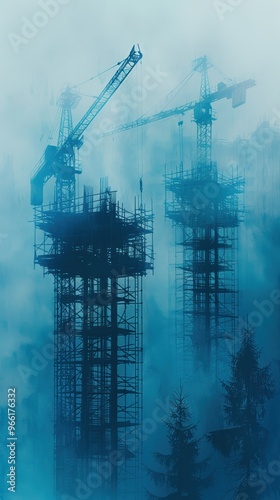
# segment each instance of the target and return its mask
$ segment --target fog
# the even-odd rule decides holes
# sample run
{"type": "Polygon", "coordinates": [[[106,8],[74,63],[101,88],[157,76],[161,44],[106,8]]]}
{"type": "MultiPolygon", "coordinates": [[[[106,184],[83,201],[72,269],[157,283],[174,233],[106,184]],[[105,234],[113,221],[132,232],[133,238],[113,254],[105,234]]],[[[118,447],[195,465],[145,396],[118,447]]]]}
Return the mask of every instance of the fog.
{"type": "MultiPolygon", "coordinates": [[[[77,122],[114,73],[114,69],[103,72],[125,58],[133,45],[139,43],[143,58],[86,133],[84,147],[80,152],[83,168],[79,181],[80,195],[84,184],[99,188],[99,178],[108,176],[111,187],[128,210],[133,209],[134,196],[139,196],[139,179],[143,178],[143,198],[148,207],[152,197],[155,216],[155,272],[144,278],[144,418],[150,418],[158,400],[165,401],[180,384],[175,370],[173,287],[169,271],[174,261],[174,235],[170,221],[164,219],[164,173],[176,168],[179,163],[178,116],[96,141],[96,134],[104,128],[104,117],[115,126],[168,107],[177,106],[199,98],[200,75],[196,74],[171,101],[169,93],[190,73],[194,58],[207,55],[213,64],[209,71],[211,89],[222,81],[254,78],[258,85],[248,90],[246,104],[234,110],[226,99],[213,105],[218,118],[213,127],[214,143],[213,154],[220,172],[237,166],[246,181],[244,222],[240,229],[239,252],[240,313],[243,319],[255,310],[254,301],[270,300],[272,291],[279,288],[280,261],[279,257],[280,109],[278,52],[280,44],[280,3],[276,0],[249,0],[216,2],[211,0],[167,0],[146,2],[102,0],[56,0],[54,10],[46,10],[47,0],[2,0],[0,22],[1,41],[0,48],[1,72],[0,114],[2,119],[0,213],[1,386],[0,400],[2,423],[6,417],[8,387],[17,386],[18,466],[16,499],[45,500],[53,498],[53,473],[52,358],[46,359],[42,352],[50,342],[53,325],[53,280],[33,265],[33,212],[30,202],[30,175],[48,143],[56,144],[60,111],[55,104],[61,90],[68,83],[81,93],[81,102],[73,112],[73,122],[77,122]],[[265,120],[271,139],[251,144],[254,133],[265,120]],[[144,83],[148,74],[152,84],[149,89],[144,83]],[[135,95],[135,87],[143,90],[135,95]]],[[[185,387],[200,434],[222,423],[220,385],[210,386],[206,380],[205,386],[185,387]]],[[[279,376],[276,362],[280,357],[279,326],[279,305],[275,304],[255,330],[264,363],[272,362],[275,376],[279,376]]],[[[185,165],[188,169],[195,158],[195,125],[190,111],[184,117],[185,165]]],[[[160,448],[164,452],[165,431],[162,423],[144,442],[144,464],[153,467],[152,453],[160,448]]],[[[277,429],[278,394],[269,407],[268,422],[272,435],[277,429]]],[[[1,475],[6,474],[6,430],[4,426],[1,437],[1,475]]],[[[224,479],[217,474],[214,492],[204,498],[221,498],[225,488],[224,479]]],[[[279,460],[279,447],[275,445],[268,450],[268,460],[279,460]]],[[[52,182],[45,190],[45,202],[52,201],[52,182]]],[[[0,489],[3,499],[10,498],[3,480],[0,489]]],[[[145,478],[145,489],[157,489],[145,478]]],[[[219,459],[215,455],[212,466],[219,468],[219,459]]],[[[209,445],[203,445],[203,454],[209,454],[209,445]]]]}

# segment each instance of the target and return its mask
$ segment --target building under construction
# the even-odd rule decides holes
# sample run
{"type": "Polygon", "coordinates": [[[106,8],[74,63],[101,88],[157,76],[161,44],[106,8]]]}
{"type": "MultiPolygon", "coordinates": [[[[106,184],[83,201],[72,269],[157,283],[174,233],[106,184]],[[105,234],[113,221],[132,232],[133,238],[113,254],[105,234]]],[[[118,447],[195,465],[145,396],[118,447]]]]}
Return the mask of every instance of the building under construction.
{"type": "MultiPolygon", "coordinates": [[[[118,132],[141,126],[173,116],[181,116],[192,110],[197,128],[196,153],[196,161],[189,170],[184,170],[183,151],[182,121],[179,122],[180,138],[180,166],[177,172],[165,176],[166,196],[166,217],[172,220],[176,230],[175,313],[176,349],[178,374],[193,374],[201,366],[204,372],[218,375],[220,365],[230,352],[234,352],[235,344],[236,322],[238,314],[237,263],[237,231],[241,218],[241,213],[238,206],[238,197],[243,187],[243,181],[239,176],[228,178],[217,173],[217,164],[212,161],[212,125],[215,118],[212,108],[212,103],[224,99],[231,99],[233,109],[245,103],[247,90],[255,85],[255,81],[251,79],[228,85],[221,81],[213,92],[210,88],[208,70],[213,65],[205,55],[195,60],[190,75],[174,89],[178,94],[178,89],[196,72],[201,73],[200,99],[148,116],[144,116],[135,121],[117,128],[112,132],[118,132]]],[[[103,135],[111,135],[111,131],[103,135]]]]}
{"type": "Polygon", "coordinates": [[[171,219],[175,228],[175,249],[176,253],[175,272],[175,304],[176,308],[175,321],[176,349],[179,370],[189,376],[202,370],[207,373],[212,372],[216,377],[225,364],[229,352],[234,352],[235,345],[236,322],[238,315],[237,257],[237,232],[241,217],[238,202],[238,195],[242,192],[243,180],[239,177],[228,178],[217,173],[216,163],[212,163],[208,172],[194,164],[192,170],[179,171],[165,176],[166,192],[166,216],[171,219]]]}
{"type": "Polygon", "coordinates": [[[230,89],[219,83],[217,91],[211,93],[208,76],[208,69],[212,64],[204,57],[194,61],[195,70],[201,73],[200,99],[193,107],[197,133],[196,160],[190,169],[184,171],[182,122],[179,122],[180,154],[180,166],[177,172],[165,175],[166,199],[165,205],[167,218],[171,219],[175,228],[175,276],[176,290],[175,305],[176,309],[175,330],[177,360],[180,371],[187,376],[201,373],[212,375],[215,380],[228,364],[228,355],[235,352],[238,311],[237,258],[237,241],[238,229],[242,216],[243,208],[239,210],[239,197],[243,190],[244,180],[237,175],[230,178],[218,173],[216,162],[212,162],[212,124],[215,119],[212,108],[212,102],[225,98],[231,98],[233,108],[245,103],[246,90],[255,84],[250,80],[233,85],[230,89]]]}
{"type": "Polygon", "coordinates": [[[55,205],[35,209],[35,227],[44,232],[43,242],[37,243],[35,262],[44,267],[45,272],[53,275],[55,284],[55,427],[56,491],[58,495],[75,491],[77,478],[86,484],[89,476],[89,485],[101,499],[111,490],[121,498],[135,498],[140,491],[141,443],[137,438],[142,419],[142,278],[153,265],[153,249],[145,243],[147,236],[152,234],[153,213],[135,205],[134,213],[127,212],[116,200],[116,193],[108,189],[95,195],[86,191],[83,198],[77,199],[75,213],[58,211],[55,205]]]}
{"type": "Polygon", "coordinates": [[[141,460],[142,386],[142,334],[142,279],[153,266],[153,248],[152,244],[153,218],[152,210],[146,210],[141,199],[134,203],[134,210],[130,212],[118,203],[114,192],[102,181],[99,193],[94,194],[92,189],[86,187],[81,198],[76,196],[76,175],[82,172],[75,153],[83,145],[83,133],[143,56],[135,45],[126,59],[119,63],[115,74],[76,126],[72,127],[72,109],[77,105],[78,93],[68,87],[63,92],[58,102],[62,110],[57,146],[49,145],[34,171],[31,180],[31,202],[35,207],[35,263],[43,267],[45,273],[54,275],[54,352],[54,376],[55,498],[65,500],[88,497],[101,498],[137,499],[141,494],[141,460]],[[55,177],[55,202],[43,207],[43,187],[51,177],[55,177]]]}

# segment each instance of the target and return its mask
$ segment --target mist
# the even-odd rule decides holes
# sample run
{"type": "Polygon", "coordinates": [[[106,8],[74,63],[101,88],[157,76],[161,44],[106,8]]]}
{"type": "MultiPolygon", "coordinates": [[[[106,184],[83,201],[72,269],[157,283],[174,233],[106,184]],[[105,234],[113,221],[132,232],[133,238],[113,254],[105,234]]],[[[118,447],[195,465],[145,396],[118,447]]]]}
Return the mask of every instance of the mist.
{"type": "MultiPolygon", "coordinates": [[[[261,362],[272,366],[277,392],[268,406],[266,423],[271,435],[266,464],[279,459],[279,444],[271,437],[278,432],[280,343],[279,338],[280,307],[271,298],[273,291],[280,289],[279,225],[280,203],[280,105],[279,88],[280,70],[278,63],[280,5],[278,1],[244,0],[239,2],[203,0],[168,0],[149,2],[72,0],[57,2],[57,9],[42,22],[42,27],[29,28],[44,3],[31,0],[1,2],[1,40],[0,49],[2,68],[0,107],[2,120],[2,135],[0,205],[0,229],[1,379],[1,474],[3,479],[7,469],[6,435],[7,391],[9,387],[17,387],[17,500],[47,500],[53,498],[53,357],[51,349],[53,326],[53,279],[34,266],[34,243],[33,212],[30,202],[30,175],[47,144],[57,144],[60,111],[55,102],[66,84],[76,87],[82,99],[72,115],[75,125],[112,76],[114,70],[103,72],[125,58],[134,44],[139,43],[144,58],[86,132],[84,148],[79,151],[83,172],[79,179],[80,196],[84,185],[91,185],[97,193],[101,177],[108,177],[110,187],[117,192],[117,198],[129,210],[133,210],[135,196],[140,197],[140,177],[143,182],[143,200],[148,208],[152,199],[155,217],[154,234],[155,268],[144,280],[144,419],[151,419],[160,401],[162,405],[180,385],[177,371],[174,335],[174,287],[172,271],[175,249],[174,230],[170,221],[165,219],[164,203],[165,199],[164,174],[175,170],[180,161],[178,126],[178,116],[97,140],[98,133],[104,131],[104,118],[114,126],[198,99],[200,88],[200,75],[196,74],[171,100],[169,93],[190,73],[194,58],[207,55],[214,65],[209,71],[211,88],[224,81],[254,78],[258,85],[248,90],[246,104],[234,110],[226,99],[213,104],[218,118],[213,127],[213,158],[218,164],[219,172],[235,170],[245,178],[244,215],[239,231],[238,261],[240,300],[240,316],[245,322],[249,315],[255,330],[257,344],[262,349],[261,362]],[[143,83],[148,74],[152,85],[148,89],[143,83]],[[219,11],[218,4],[227,4],[227,9],[219,11]],[[136,87],[143,90],[135,94],[136,87]]],[[[194,422],[198,422],[198,436],[223,425],[221,384],[206,380],[186,387],[194,422]]],[[[166,429],[161,421],[145,436],[143,462],[145,466],[154,467],[153,452],[167,450],[166,429]]],[[[200,448],[203,456],[212,456],[211,466],[216,475],[213,492],[206,492],[204,499],[222,499],[228,484],[220,471],[221,459],[204,440],[200,448]]],[[[190,111],[183,118],[184,166],[189,169],[196,156],[196,128],[190,111]]],[[[144,475],[143,499],[146,490],[165,495],[144,475]]],[[[53,181],[46,186],[44,194],[47,203],[53,200],[53,181]]],[[[10,498],[4,479],[0,487],[0,498],[10,498]]]]}

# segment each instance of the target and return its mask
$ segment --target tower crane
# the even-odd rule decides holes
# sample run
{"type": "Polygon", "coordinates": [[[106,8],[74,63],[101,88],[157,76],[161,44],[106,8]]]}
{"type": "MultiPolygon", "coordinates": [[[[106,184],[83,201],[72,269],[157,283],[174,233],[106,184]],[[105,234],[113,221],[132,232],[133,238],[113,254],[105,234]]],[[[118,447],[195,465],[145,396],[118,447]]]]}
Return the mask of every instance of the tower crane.
{"type": "MultiPolygon", "coordinates": [[[[83,134],[87,128],[131,72],[132,70],[142,57],[139,45],[137,47],[134,45],[128,56],[121,63],[115,74],[78,123],[69,133],[69,135],[61,140],[61,133],[57,146],[49,145],[46,149],[44,154],[35,167],[32,173],[31,182],[31,204],[37,206],[43,204],[43,189],[46,182],[52,177],[56,176],[56,203],[58,208],[62,210],[72,210],[75,202],[75,174],[81,173],[81,170],[75,159],[75,150],[79,150],[83,143],[83,134]]],[[[71,98],[69,91],[68,98],[64,100],[64,115],[73,106],[76,100],[71,98]]],[[[68,113],[68,123],[69,121],[69,111],[68,113]]],[[[67,116],[63,117],[67,120],[67,116]]]]}
{"type": "Polygon", "coordinates": [[[112,130],[102,134],[103,137],[138,127],[167,118],[177,115],[184,115],[189,111],[194,111],[194,120],[197,125],[197,168],[201,171],[206,169],[211,177],[211,160],[212,138],[212,124],[215,118],[212,112],[212,103],[224,99],[232,99],[232,108],[236,108],[246,102],[246,90],[256,85],[255,80],[249,79],[230,85],[220,82],[214,92],[211,92],[209,83],[208,70],[212,65],[207,56],[196,59],[193,63],[193,72],[197,72],[201,73],[200,99],[197,101],[192,101],[183,105],[162,111],[147,117],[142,117],[129,123],[119,126],[112,130]]]}
{"type": "Polygon", "coordinates": [[[207,374],[213,369],[218,375],[218,358],[222,355],[226,338],[230,338],[234,347],[236,313],[235,266],[235,229],[239,223],[239,215],[235,205],[235,197],[239,192],[240,179],[225,182],[218,174],[216,164],[212,159],[212,126],[215,119],[212,108],[212,104],[223,99],[231,99],[232,107],[236,108],[246,102],[246,91],[257,83],[252,79],[228,84],[221,82],[213,92],[210,88],[208,70],[212,65],[208,58],[205,56],[194,60],[192,73],[197,72],[201,73],[200,95],[199,99],[149,116],[145,116],[107,132],[102,137],[135,128],[173,116],[185,115],[188,111],[193,111],[193,120],[197,126],[197,158],[190,172],[183,170],[182,137],[182,121],[179,122],[180,146],[180,171],[166,176],[166,189],[173,195],[173,201],[166,204],[166,216],[171,219],[178,230],[178,244],[182,250],[175,270],[176,292],[176,307],[181,319],[175,325],[177,341],[183,356],[183,370],[185,371],[187,355],[192,348],[195,371],[201,365],[207,374]],[[206,203],[198,206],[194,195],[197,191],[203,193],[205,188],[214,185],[220,196],[208,198],[206,203]]]}

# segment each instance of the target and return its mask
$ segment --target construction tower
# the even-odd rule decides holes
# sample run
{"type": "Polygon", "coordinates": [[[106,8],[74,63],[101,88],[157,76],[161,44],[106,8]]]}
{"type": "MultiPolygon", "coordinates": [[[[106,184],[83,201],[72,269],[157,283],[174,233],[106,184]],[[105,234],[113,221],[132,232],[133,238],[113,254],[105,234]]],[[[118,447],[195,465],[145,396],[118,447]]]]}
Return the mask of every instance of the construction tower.
{"type": "Polygon", "coordinates": [[[78,486],[76,479],[88,485],[99,498],[106,498],[105,493],[112,490],[116,498],[136,498],[141,489],[139,482],[141,475],[141,441],[137,438],[142,419],[142,278],[153,265],[153,250],[146,243],[147,236],[153,233],[153,213],[137,205],[131,214],[116,202],[116,193],[107,188],[95,195],[86,190],[83,197],[75,201],[75,213],[57,211],[55,205],[35,208],[35,225],[44,235],[43,241],[36,244],[36,255],[35,262],[44,268],[45,272],[54,276],[55,286],[55,327],[54,331],[55,359],[55,426],[56,490],[58,495],[75,491],[78,486]]]}
{"type": "MultiPolygon", "coordinates": [[[[182,143],[182,121],[180,121],[180,165],[177,172],[165,175],[166,197],[166,217],[172,220],[176,234],[176,251],[175,296],[176,349],[178,374],[192,375],[201,368],[203,373],[212,373],[216,378],[229,352],[234,352],[235,345],[236,320],[238,313],[237,261],[237,234],[243,211],[239,211],[238,198],[243,189],[243,180],[237,173],[227,176],[218,173],[216,163],[212,161],[212,124],[215,119],[212,109],[212,103],[224,99],[231,100],[233,109],[246,102],[246,90],[256,85],[253,79],[227,84],[221,81],[213,92],[210,88],[208,74],[208,70],[212,65],[206,55],[194,61],[191,73],[174,90],[178,95],[178,87],[183,87],[196,72],[201,73],[200,99],[169,109],[165,109],[151,116],[145,116],[103,134],[105,136],[135,128],[175,116],[182,116],[189,111],[193,111],[197,130],[197,158],[191,169],[183,170],[182,143]]],[[[174,96],[171,92],[171,101],[174,96]]]]}
{"type": "Polygon", "coordinates": [[[35,209],[35,263],[43,267],[44,273],[54,275],[54,353],[54,382],[55,488],[56,499],[79,498],[87,493],[97,498],[138,498],[141,493],[141,441],[138,437],[142,420],[142,335],[142,277],[153,268],[153,250],[152,246],[153,214],[135,199],[134,210],[130,212],[117,202],[116,195],[103,179],[98,193],[87,187],[81,197],[76,195],[75,176],[82,171],[74,151],[82,146],[82,134],[143,55],[134,47],[100,95],[73,130],[71,109],[77,104],[78,95],[67,87],[59,98],[62,114],[57,146],[48,146],[31,180],[31,196],[35,209]],[[54,203],[42,206],[44,184],[52,175],[56,178],[54,203]]]}
{"type": "MultiPolygon", "coordinates": [[[[197,126],[197,158],[191,169],[184,169],[182,159],[176,172],[165,175],[166,199],[166,217],[172,220],[175,231],[175,246],[176,250],[175,269],[176,297],[175,303],[176,311],[176,349],[179,371],[187,376],[202,373],[218,377],[225,368],[228,361],[228,354],[235,351],[236,322],[238,317],[237,251],[238,227],[242,218],[242,211],[239,207],[239,196],[243,190],[243,179],[237,175],[228,176],[218,173],[216,163],[212,161],[212,124],[214,119],[211,103],[211,96],[207,71],[210,65],[207,57],[195,61],[196,70],[202,72],[200,100],[194,107],[194,120],[197,126]]],[[[182,122],[180,122],[180,151],[182,151],[182,122]]]]}

